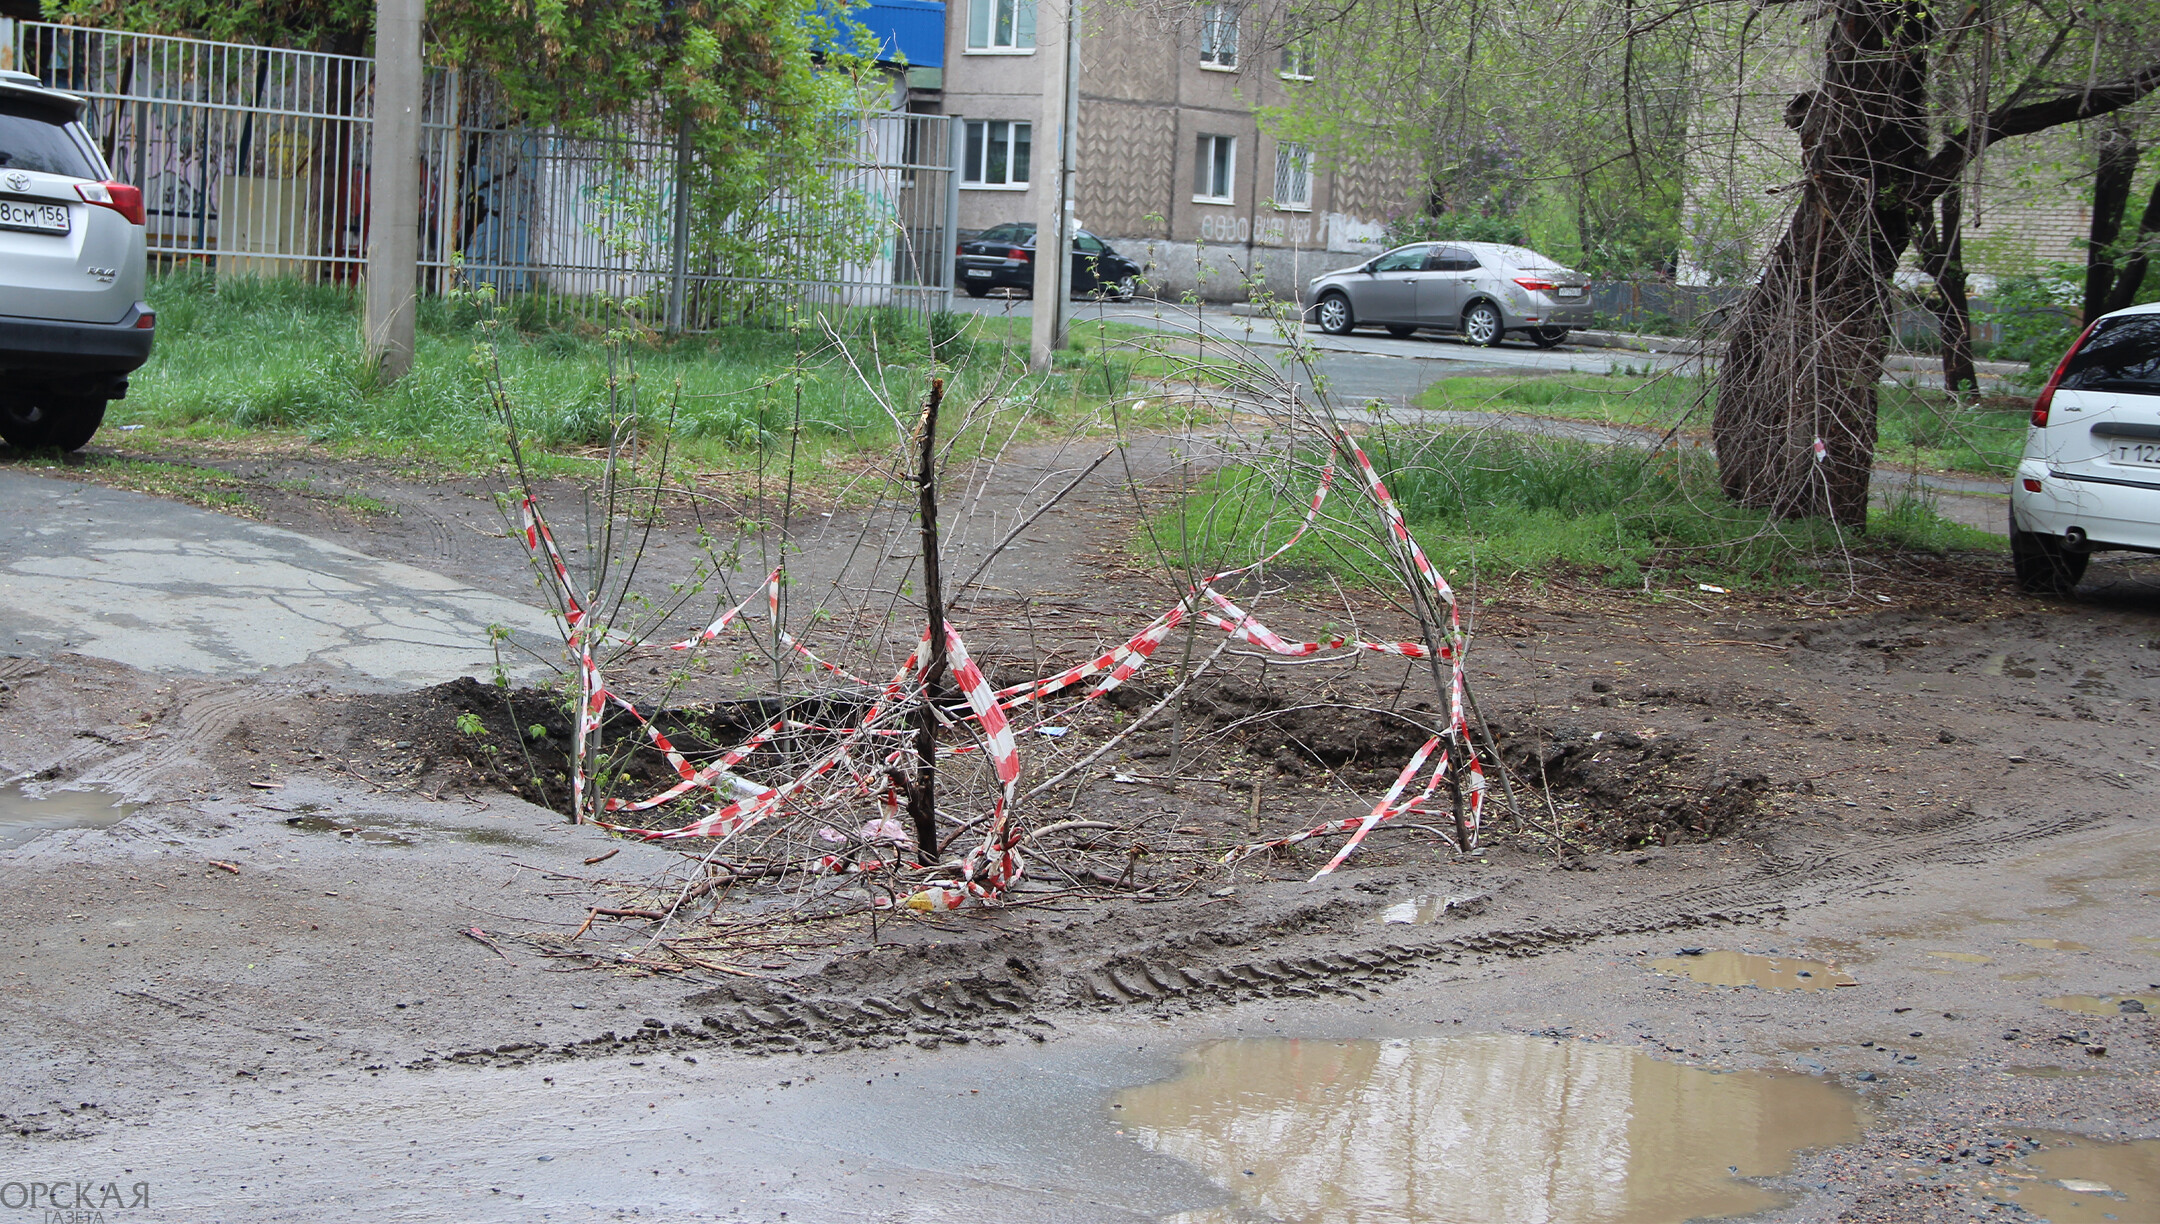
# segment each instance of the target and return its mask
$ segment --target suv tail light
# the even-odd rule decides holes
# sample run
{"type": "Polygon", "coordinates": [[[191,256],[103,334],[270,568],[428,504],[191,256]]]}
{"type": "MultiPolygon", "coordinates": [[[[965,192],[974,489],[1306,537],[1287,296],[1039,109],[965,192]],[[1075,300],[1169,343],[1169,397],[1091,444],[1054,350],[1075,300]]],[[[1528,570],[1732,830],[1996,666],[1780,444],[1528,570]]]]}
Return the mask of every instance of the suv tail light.
{"type": "Polygon", "coordinates": [[[1557,287],[1550,281],[1532,278],[1515,278],[1514,282],[1526,290],[1551,292],[1557,287]]]}
{"type": "Polygon", "coordinates": [[[145,224],[145,211],[141,189],[135,186],[117,182],[77,183],[75,189],[80,198],[91,204],[112,209],[134,225],[141,226],[145,224]]]}
{"type": "Polygon", "coordinates": [[[2031,418],[2031,425],[2035,427],[2047,427],[2052,399],[2073,357],[2078,353],[2097,326],[2097,319],[2092,324],[2088,325],[2066,352],[2035,402],[2031,418]]]}

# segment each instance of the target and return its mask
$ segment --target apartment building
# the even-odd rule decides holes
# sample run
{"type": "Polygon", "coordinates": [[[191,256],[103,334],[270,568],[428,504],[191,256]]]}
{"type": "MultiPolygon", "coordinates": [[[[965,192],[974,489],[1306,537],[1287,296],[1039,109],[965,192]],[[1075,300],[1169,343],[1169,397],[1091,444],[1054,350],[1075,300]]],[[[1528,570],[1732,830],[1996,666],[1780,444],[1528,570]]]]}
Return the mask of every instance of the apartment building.
{"type": "MultiPolygon", "coordinates": [[[[1150,11],[1124,4],[1085,7],[1079,57],[1075,214],[1081,225],[1142,264],[1158,295],[1175,298],[1190,292],[1212,301],[1247,300],[1255,281],[1277,296],[1290,297],[1312,276],[1378,252],[1385,222],[1413,207],[1418,194],[1415,167],[1320,163],[1309,149],[1262,132],[1255,108],[1279,104],[1312,77],[1309,58],[1261,5],[1205,3],[1150,11]]],[[[951,0],[938,110],[964,118],[959,224],[963,234],[1008,221],[1036,221],[1041,191],[1050,182],[1060,98],[1046,95],[1044,55],[1060,54],[1066,0],[951,0]]]]}

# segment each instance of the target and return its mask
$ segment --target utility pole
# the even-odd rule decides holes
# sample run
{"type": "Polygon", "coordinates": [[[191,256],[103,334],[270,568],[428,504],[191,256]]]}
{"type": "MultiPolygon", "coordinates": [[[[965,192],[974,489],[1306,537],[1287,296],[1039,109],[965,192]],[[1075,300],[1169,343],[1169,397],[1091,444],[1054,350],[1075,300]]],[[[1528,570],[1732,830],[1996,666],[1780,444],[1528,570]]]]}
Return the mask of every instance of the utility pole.
{"type": "Polygon", "coordinates": [[[420,121],[423,72],[420,43],[425,0],[376,0],[375,81],[369,185],[368,241],[363,327],[368,362],[382,383],[391,383],[408,372],[413,362],[419,245],[420,121]]]}
{"type": "Polygon", "coordinates": [[[1061,30],[1059,42],[1045,58],[1049,71],[1045,74],[1043,127],[1055,135],[1038,215],[1030,354],[1030,369],[1048,371],[1055,351],[1068,344],[1071,248],[1074,235],[1072,182],[1076,165],[1080,22],[1079,0],[1063,0],[1063,20],[1038,23],[1038,30],[1061,30]]]}

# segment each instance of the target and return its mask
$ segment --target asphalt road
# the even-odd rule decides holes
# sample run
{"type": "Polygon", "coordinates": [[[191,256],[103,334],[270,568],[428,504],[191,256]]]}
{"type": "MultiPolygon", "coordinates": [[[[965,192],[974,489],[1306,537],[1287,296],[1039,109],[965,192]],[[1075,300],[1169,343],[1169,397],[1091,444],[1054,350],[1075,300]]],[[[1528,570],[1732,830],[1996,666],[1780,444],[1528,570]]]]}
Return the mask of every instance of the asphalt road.
{"type": "Polygon", "coordinates": [[[0,652],[35,655],[69,651],[158,673],[231,677],[305,666],[320,668],[356,687],[412,687],[464,675],[486,676],[493,665],[487,627],[502,623],[543,649],[557,638],[545,614],[526,605],[480,591],[418,567],[371,556],[298,533],[135,493],[0,470],[0,605],[8,611],[0,652]]]}

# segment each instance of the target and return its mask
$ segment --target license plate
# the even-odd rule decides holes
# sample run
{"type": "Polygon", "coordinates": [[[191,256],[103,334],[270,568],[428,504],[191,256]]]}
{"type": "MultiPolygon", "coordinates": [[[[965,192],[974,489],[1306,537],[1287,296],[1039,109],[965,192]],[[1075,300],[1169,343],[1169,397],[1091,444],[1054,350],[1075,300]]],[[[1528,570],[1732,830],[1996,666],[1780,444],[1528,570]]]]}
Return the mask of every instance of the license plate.
{"type": "Polygon", "coordinates": [[[2160,467],[2160,441],[2143,441],[2115,440],[2110,443],[2110,462],[2122,465],[2160,467]]]}
{"type": "Polygon", "coordinates": [[[1575,299],[1583,296],[1583,290],[1578,287],[1561,287],[1555,290],[1555,297],[1562,299],[1575,299]]]}
{"type": "Polygon", "coordinates": [[[64,235],[70,231],[70,216],[68,207],[64,204],[9,200],[0,200],[0,228],[64,235]]]}
{"type": "Polygon", "coordinates": [[[976,268],[971,268],[966,270],[966,276],[973,277],[988,278],[994,275],[993,270],[976,268]]]}

